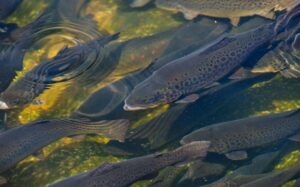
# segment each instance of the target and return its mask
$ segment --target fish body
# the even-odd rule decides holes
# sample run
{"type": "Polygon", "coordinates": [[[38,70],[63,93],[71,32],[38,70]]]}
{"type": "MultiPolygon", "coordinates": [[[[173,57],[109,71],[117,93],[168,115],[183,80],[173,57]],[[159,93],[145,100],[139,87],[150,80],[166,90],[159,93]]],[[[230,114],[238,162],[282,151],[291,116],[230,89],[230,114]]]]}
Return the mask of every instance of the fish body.
{"type": "Polygon", "coordinates": [[[58,182],[49,186],[50,187],[72,187],[76,186],[95,187],[120,187],[127,186],[138,180],[151,174],[155,173],[164,168],[168,166],[185,163],[193,160],[198,158],[202,158],[206,156],[206,151],[209,146],[209,142],[193,142],[177,149],[166,153],[156,154],[135,158],[122,162],[114,164],[104,164],[94,170],[74,176],[58,182]]]}
{"type": "Polygon", "coordinates": [[[126,110],[137,110],[156,107],[156,106],[172,102],[177,100],[181,97],[192,93],[201,89],[205,89],[232,72],[241,66],[242,64],[249,56],[253,52],[259,47],[269,42],[275,35],[273,22],[249,31],[237,35],[221,37],[221,38],[205,47],[201,48],[190,54],[181,58],[174,60],[156,71],[148,78],[136,86],[129,96],[126,98],[124,108],[126,110]]]}
{"type": "Polygon", "coordinates": [[[23,58],[25,54],[25,52],[23,49],[23,45],[21,44],[17,44],[14,46],[10,46],[1,50],[0,53],[0,93],[4,91],[8,87],[15,77],[17,73],[15,72],[20,71],[23,69],[23,58]]]}
{"type": "Polygon", "coordinates": [[[83,45],[79,45],[71,48],[64,48],[52,59],[41,63],[36,67],[32,70],[25,74],[23,78],[12,84],[1,94],[0,99],[0,109],[7,109],[14,108],[25,105],[31,102],[38,96],[47,88],[48,88],[54,83],[67,81],[75,78],[84,73],[86,69],[92,68],[94,62],[93,60],[93,56],[97,56],[99,52],[101,55],[101,48],[111,41],[117,38],[118,34],[114,35],[97,40],[94,40],[88,43],[83,45]]]}
{"type": "Polygon", "coordinates": [[[256,180],[249,181],[248,183],[241,185],[241,187],[262,187],[269,186],[276,187],[280,187],[290,180],[297,176],[298,175],[300,171],[300,167],[299,163],[287,169],[278,171],[274,171],[269,173],[266,173],[265,176],[261,177],[256,180]]]}
{"type": "Polygon", "coordinates": [[[0,19],[4,19],[8,17],[12,12],[14,12],[17,7],[21,4],[22,0],[8,0],[10,1],[4,0],[0,0],[0,19]]]}
{"type": "Polygon", "coordinates": [[[237,22],[233,20],[241,17],[248,16],[258,15],[270,18],[273,18],[274,14],[273,10],[280,11],[286,9],[291,9],[299,3],[298,0],[245,0],[157,0],[156,3],[157,7],[164,9],[170,10],[183,13],[186,19],[192,19],[199,15],[210,16],[220,18],[231,18],[232,22],[237,22]]]}
{"type": "Polygon", "coordinates": [[[90,122],[79,120],[65,119],[67,120],[55,120],[41,121],[35,122],[25,125],[20,126],[6,131],[0,134],[0,173],[8,169],[26,157],[33,153],[37,151],[41,148],[47,145],[60,138],[67,136],[83,134],[93,134],[98,133],[102,134],[106,137],[123,141],[129,124],[127,120],[116,120],[108,121],[90,122]]]}
{"type": "Polygon", "coordinates": [[[209,152],[224,154],[236,151],[252,148],[258,147],[264,145],[287,138],[291,137],[297,133],[299,133],[300,127],[300,109],[295,111],[287,112],[283,113],[264,116],[254,117],[247,118],[213,125],[208,126],[195,131],[189,134],[182,138],[181,144],[185,144],[194,141],[211,141],[211,145],[209,149],[209,152]]]}

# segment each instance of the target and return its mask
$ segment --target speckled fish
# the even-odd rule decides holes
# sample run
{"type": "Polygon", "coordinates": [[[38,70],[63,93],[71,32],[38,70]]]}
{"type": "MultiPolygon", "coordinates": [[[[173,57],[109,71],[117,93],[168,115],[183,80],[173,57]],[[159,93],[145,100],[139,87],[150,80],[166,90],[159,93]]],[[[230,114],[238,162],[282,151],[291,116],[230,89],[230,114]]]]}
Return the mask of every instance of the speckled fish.
{"type": "Polygon", "coordinates": [[[14,12],[17,7],[21,4],[22,0],[8,0],[10,1],[4,0],[0,0],[0,19],[4,19],[8,17],[12,12],[14,12]]]}
{"type": "Polygon", "coordinates": [[[269,115],[265,116],[253,117],[232,121],[211,125],[200,129],[193,132],[189,134],[182,138],[181,144],[185,144],[194,141],[211,141],[211,145],[208,151],[220,154],[225,154],[229,159],[236,160],[241,160],[247,158],[247,152],[244,150],[265,145],[270,143],[288,138],[296,141],[300,140],[299,135],[297,137],[297,133],[300,133],[300,108],[298,110],[276,114],[269,115]]]}
{"type": "Polygon", "coordinates": [[[133,0],[130,5],[130,6],[134,8],[141,7],[142,7],[146,5],[152,1],[153,0],[133,0]]]}
{"type": "Polygon", "coordinates": [[[264,174],[266,175],[262,177],[261,177],[256,180],[252,180],[251,182],[241,185],[241,187],[264,187],[269,186],[276,187],[280,187],[290,180],[297,176],[298,173],[299,175],[300,169],[300,165],[299,163],[287,169],[283,170],[276,171],[264,174]]]}
{"type": "MultiPolygon", "coordinates": [[[[193,102],[198,99],[198,96],[192,93],[201,90],[206,89],[215,85],[220,80],[227,77],[241,67],[248,57],[260,47],[268,43],[275,38],[278,32],[283,26],[287,24],[284,20],[280,20],[280,22],[276,24],[275,22],[266,24],[252,30],[231,36],[221,37],[214,42],[186,56],[173,61],[154,72],[151,76],[136,86],[125,101],[124,110],[139,110],[151,108],[164,104],[176,101],[179,103],[193,102]]],[[[298,9],[291,11],[292,12],[300,13],[298,9]]],[[[243,78],[250,76],[245,76],[239,76],[243,78]]],[[[286,19],[292,19],[291,17],[286,19]]]]}
{"type": "Polygon", "coordinates": [[[22,106],[31,102],[45,90],[45,89],[50,87],[49,83],[50,84],[57,82],[61,82],[70,80],[75,78],[83,73],[86,69],[91,68],[93,62],[91,57],[95,53],[100,53],[101,49],[109,42],[118,38],[118,34],[106,37],[96,40],[94,40],[84,45],[80,45],[70,48],[64,48],[52,59],[41,63],[36,67],[32,70],[27,73],[23,78],[12,84],[1,94],[0,99],[0,109],[9,109],[17,107],[22,106]],[[91,61],[91,63],[84,63],[87,61],[91,61]]]}
{"type": "Polygon", "coordinates": [[[183,13],[186,19],[191,20],[199,15],[210,16],[220,18],[230,18],[233,25],[238,25],[240,17],[258,15],[273,19],[275,11],[289,10],[299,4],[298,0],[244,0],[156,0],[156,6],[163,9],[175,11],[183,13]]]}
{"type": "Polygon", "coordinates": [[[279,156],[281,151],[277,151],[275,152],[271,152],[260,155],[252,159],[251,163],[248,165],[243,166],[231,172],[229,173],[231,174],[226,175],[222,178],[212,183],[203,186],[206,187],[237,187],[250,182],[258,179],[267,175],[262,173],[271,168],[273,168],[274,163],[279,156]]]}
{"type": "Polygon", "coordinates": [[[207,149],[209,146],[209,142],[205,141],[199,142],[193,142],[183,146],[173,151],[167,152],[168,153],[154,154],[145,156],[131,159],[126,161],[114,164],[104,164],[94,170],[77,175],[63,180],[49,186],[50,187],[72,187],[76,186],[93,187],[124,187],[129,185],[145,177],[157,172],[162,169],[168,166],[186,163],[195,159],[205,157],[207,149]]]}
{"type": "Polygon", "coordinates": [[[67,119],[65,120],[48,120],[35,122],[25,125],[20,126],[6,131],[0,134],[0,173],[8,169],[26,157],[35,152],[54,141],[67,136],[85,134],[93,134],[97,133],[102,134],[106,137],[118,140],[123,141],[128,128],[129,123],[128,120],[119,120],[105,121],[91,122],[80,120],[67,119]]]}

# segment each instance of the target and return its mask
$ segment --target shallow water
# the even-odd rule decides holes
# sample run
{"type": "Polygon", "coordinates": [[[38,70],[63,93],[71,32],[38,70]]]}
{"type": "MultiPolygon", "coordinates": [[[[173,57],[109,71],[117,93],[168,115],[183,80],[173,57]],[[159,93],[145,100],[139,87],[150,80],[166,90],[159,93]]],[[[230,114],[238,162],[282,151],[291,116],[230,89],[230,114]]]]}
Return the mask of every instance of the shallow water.
{"type": "MultiPolygon", "coordinates": [[[[155,61],[167,56],[166,60],[177,57],[167,55],[191,52],[210,39],[205,28],[214,29],[211,36],[220,35],[225,32],[240,32],[269,21],[258,17],[243,18],[241,27],[233,28],[227,19],[197,18],[194,23],[187,21],[181,14],[158,9],[153,3],[143,8],[134,9],[129,6],[129,1],[121,0],[94,0],[86,1],[82,0],[52,1],[33,0],[23,1],[13,14],[2,22],[9,23],[16,23],[20,28],[35,21],[41,13],[46,12],[51,15],[55,15],[46,20],[39,30],[34,32],[34,44],[27,49],[24,57],[22,70],[17,72],[14,83],[23,78],[25,74],[37,66],[40,62],[53,58],[60,50],[66,46],[70,47],[83,44],[103,36],[121,32],[119,39],[110,43],[100,51],[96,50],[85,63],[75,67],[72,71],[54,79],[49,78],[50,83],[44,91],[30,102],[17,108],[0,113],[1,123],[1,129],[11,128],[37,120],[57,118],[77,117],[83,117],[95,120],[130,119],[131,125],[125,143],[110,140],[100,135],[89,135],[83,138],[66,137],[52,143],[41,150],[45,158],[41,159],[33,155],[28,157],[3,174],[9,181],[5,186],[16,187],[41,187],[59,180],[94,168],[105,162],[117,162],[139,156],[173,149],[179,146],[179,140],[185,135],[201,127],[220,122],[243,118],[255,115],[263,115],[287,111],[300,108],[300,84],[299,79],[287,79],[279,74],[271,75],[241,83],[209,95],[192,104],[174,105],[164,105],[156,108],[143,111],[128,112],[123,110],[124,99],[130,92],[135,85],[150,75],[142,71],[155,61]],[[80,8],[76,7],[76,3],[81,4],[80,8]],[[179,51],[187,47],[186,51],[179,51]],[[184,26],[191,24],[188,28],[184,26]]],[[[185,167],[176,170],[170,186],[195,186],[209,183],[242,166],[250,163],[251,159],[235,162],[219,157],[213,159],[226,166],[226,170],[220,175],[180,183],[179,179],[186,171],[185,167]]],[[[300,157],[299,144],[289,142],[268,171],[284,169],[299,162],[300,157]]],[[[250,153],[250,158],[272,150],[282,150],[283,142],[265,148],[263,147],[250,153]]],[[[152,180],[138,181],[131,186],[147,186],[152,180]]],[[[254,54],[246,61],[255,61],[262,54],[254,54]]],[[[162,180],[170,179],[166,177],[162,180]]]]}

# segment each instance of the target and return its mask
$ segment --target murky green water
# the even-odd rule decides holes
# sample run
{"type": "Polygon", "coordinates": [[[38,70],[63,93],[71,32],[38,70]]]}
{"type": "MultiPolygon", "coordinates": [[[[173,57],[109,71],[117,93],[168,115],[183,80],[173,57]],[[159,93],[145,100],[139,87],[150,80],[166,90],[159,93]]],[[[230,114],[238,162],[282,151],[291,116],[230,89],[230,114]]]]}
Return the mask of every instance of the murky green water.
{"type": "MultiPolygon", "coordinates": [[[[44,158],[30,156],[2,174],[9,180],[5,186],[14,187],[41,187],[56,181],[94,168],[105,162],[116,162],[151,153],[162,151],[171,150],[179,146],[179,140],[194,129],[210,124],[252,116],[281,112],[300,108],[300,84],[299,79],[287,79],[278,74],[265,80],[251,83],[244,90],[242,86],[204,98],[197,104],[191,104],[178,109],[172,105],[166,105],[145,111],[127,112],[122,110],[122,103],[118,103],[129,90],[123,79],[146,68],[157,59],[172,52],[176,54],[181,47],[196,43],[195,39],[204,40],[209,37],[205,31],[197,33],[202,26],[213,28],[216,33],[223,29],[229,32],[251,28],[251,24],[255,25],[268,21],[258,18],[249,25],[247,23],[251,18],[244,20],[244,27],[233,29],[230,23],[222,20],[217,22],[210,18],[198,18],[195,22],[199,23],[199,30],[179,32],[177,31],[189,22],[180,14],[159,9],[152,4],[143,8],[134,9],[129,6],[129,2],[124,0],[90,0],[80,8],[77,16],[81,18],[86,16],[93,22],[91,28],[81,25],[84,21],[72,24],[72,20],[67,20],[46,23],[41,31],[38,39],[27,51],[24,57],[24,66],[22,71],[18,71],[14,82],[18,81],[28,72],[41,62],[52,58],[65,46],[72,46],[92,40],[99,36],[112,34],[120,32],[121,34],[118,40],[111,43],[105,50],[104,60],[97,66],[87,70],[91,74],[68,81],[54,84],[33,100],[39,103],[31,102],[23,106],[5,112],[7,116],[5,127],[10,128],[25,124],[36,120],[79,116],[87,117],[93,120],[130,119],[132,128],[128,134],[128,140],[124,143],[109,140],[100,135],[89,135],[83,138],[66,137],[48,145],[41,150],[44,158]],[[84,105],[90,98],[92,94],[104,88],[110,91],[98,95],[96,100],[84,105]],[[167,117],[160,121],[164,126],[153,121],[169,112],[177,118],[167,117]],[[114,83],[118,85],[116,90],[106,88],[114,83]],[[117,98],[111,98],[113,92],[117,98]],[[225,26],[215,27],[220,24],[225,26]]],[[[73,6],[67,7],[60,0],[54,1],[31,0],[33,1],[23,1],[13,14],[6,19],[4,23],[16,23],[20,27],[25,26],[35,21],[40,14],[46,11],[53,12],[67,18],[73,6]]],[[[273,169],[282,169],[299,162],[300,154],[297,143],[293,143],[273,165],[273,169]]],[[[245,163],[228,162],[227,173],[245,163]]],[[[148,180],[133,184],[133,186],[146,186],[152,181],[148,180]]],[[[173,180],[178,182],[178,176],[185,172],[186,168],[182,167],[179,175],[173,180]]],[[[203,178],[194,184],[205,182],[203,178]]],[[[74,1],[80,5],[83,0],[74,1]]],[[[254,55],[249,61],[256,59],[254,55]]],[[[175,187],[176,182],[170,184],[175,187]]]]}

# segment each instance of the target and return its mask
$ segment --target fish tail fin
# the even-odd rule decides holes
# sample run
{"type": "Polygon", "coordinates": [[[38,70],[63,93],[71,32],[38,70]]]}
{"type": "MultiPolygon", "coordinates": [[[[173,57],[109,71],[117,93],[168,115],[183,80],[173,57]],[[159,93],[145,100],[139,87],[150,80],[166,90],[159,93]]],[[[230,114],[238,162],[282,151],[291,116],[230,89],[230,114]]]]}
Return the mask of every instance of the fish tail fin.
{"type": "Polygon", "coordinates": [[[94,133],[92,134],[98,133],[103,135],[103,136],[113,140],[117,140],[121,142],[124,142],[129,126],[129,121],[124,119],[116,120],[109,120],[97,121],[93,122],[82,119],[78,120],[73,119],[69,120],[68,121],[75,131],[75,134],[87,134],[94,133]]]}
{"type": "Polygon", "coordinates": [[[300,34],[296,34],[295,36],[291,37],[292,41],[291,43],[283,42],[282,45],[266,54],[256,65],[253,69],[252,72],[277,72],[281,73],[283,77],[290,78],[299,78],[300,76],[300,34]]]}
{"type": "Polygon", "coordinates": [[[119,38],[120,34],[121,33],[115,33],[115,34],[108,36],[106,36],[102,37],[94,42],[91,43],[96,43],[97,45],[104,46],[111,42],[112,41],[113,41],[119,38]]]}
{"type": "Polygon", "coordinates": [[[278,17],[276,21],[276,23],[274,29],[276,33],[279,33],[283,31],[292,20],[298,16],[299,16],[300,12],[300,4],[299,2],[295,2],[295,4],[291,7],[293,8],[288,9],[288,11],[284,14],[278,17]]]}
{"type": "Polygon", "coordinates": [[[210,141],[196,141],[189,143],[182,146],[178,148],[175,152],[181,153],[186,156],[184,161],[187,162],[192,161],[199,158],[203,158],[206,157],[208,149],[210,146],[210,141]]]}

